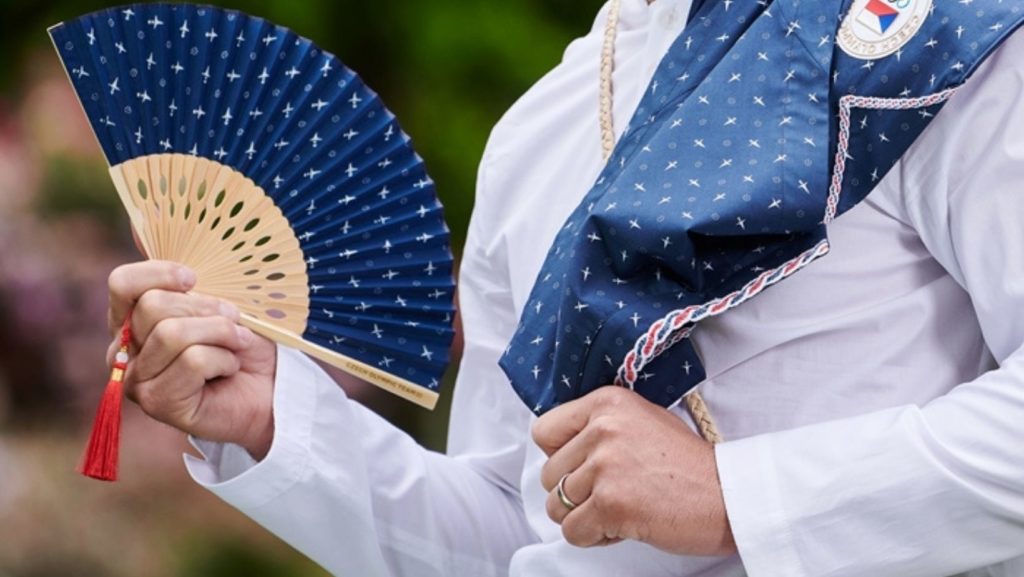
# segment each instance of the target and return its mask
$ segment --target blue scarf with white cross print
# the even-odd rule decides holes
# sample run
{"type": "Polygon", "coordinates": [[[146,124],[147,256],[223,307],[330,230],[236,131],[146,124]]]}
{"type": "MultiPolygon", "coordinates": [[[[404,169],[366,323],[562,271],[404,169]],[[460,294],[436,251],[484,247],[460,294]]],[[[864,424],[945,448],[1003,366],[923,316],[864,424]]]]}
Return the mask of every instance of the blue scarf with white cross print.
{"type": "Polygon", "coordinates": [[[611,383],[630,387],[651,401],[669,407],[705,378],[701,363],[688,337],[702,319],[728,311],[828,253],[827,224],[863,200],[916,140],[952,94],[1024,19],[1019,3],[996,0],[735,0],[695,2],[689,23],[662,60],[629,125],[596,183],[560,230],[539,273],[516,332],[500,362],[517,393],[536,415],[611,383]]]}

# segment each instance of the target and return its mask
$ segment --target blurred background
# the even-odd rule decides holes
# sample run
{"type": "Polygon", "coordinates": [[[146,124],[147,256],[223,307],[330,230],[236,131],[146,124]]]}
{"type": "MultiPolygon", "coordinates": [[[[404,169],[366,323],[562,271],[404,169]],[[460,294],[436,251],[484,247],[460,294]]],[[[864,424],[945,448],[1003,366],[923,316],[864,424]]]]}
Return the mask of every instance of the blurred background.
{"type": "MultiPolygon", "coordinates": [[[[0,577],[133,577],[322,576],[323,571],[188,480],[180,458],[186,447],[181,434],[148,420],[132,405],[125,406],[121,482],[111,485],[88,480],[74,473],[100,393],[109,373],[103,359],[108,342],[105,319],[107,274],[118,264],[138,259],[121,206],[108,177],[104,161],[45,32],[48,25],[118,3],[79,0],[5,1],[0,4],[0,277],[0,577]]],[[[491,127],[510,104],[558,60],[569,40],[587,31],[602,0],[374,0],[266,0],[230,1],[220,3],[283,24],[338,55],[384,97],[416,144],[439,188],[458,252],[472,207],[476,165],[491,127]]],[[[449,373],[439,408],[432,413],[353,383],[353,393],[433,449],[443,450],[453,370],[449,373]]]]}

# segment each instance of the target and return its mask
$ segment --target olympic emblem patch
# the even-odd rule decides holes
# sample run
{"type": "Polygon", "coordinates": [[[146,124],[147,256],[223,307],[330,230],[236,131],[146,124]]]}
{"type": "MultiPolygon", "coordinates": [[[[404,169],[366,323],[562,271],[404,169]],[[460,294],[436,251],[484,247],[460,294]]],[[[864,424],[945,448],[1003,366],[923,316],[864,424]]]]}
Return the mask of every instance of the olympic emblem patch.
{"type": "Polygon", "coordinates": [[[841,49],[852,57],[867,60],[875,60],[894,54],[909,42],[920,30],[931,11],[933,0],[856,0],[840,27],[837,38],[841,49]]]}

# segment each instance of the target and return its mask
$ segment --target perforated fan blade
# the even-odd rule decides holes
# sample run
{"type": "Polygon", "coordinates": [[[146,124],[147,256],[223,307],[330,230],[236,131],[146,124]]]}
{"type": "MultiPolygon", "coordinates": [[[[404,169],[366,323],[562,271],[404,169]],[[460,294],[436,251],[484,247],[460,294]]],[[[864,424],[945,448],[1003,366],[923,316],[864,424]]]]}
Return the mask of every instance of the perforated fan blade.
{"type": "Polygon", "coordinates": [[[185,4],[146,4],[104,10],[53,27],[49,32],[107,159],[115,186],[148,257],[184,263],[198,272],[196,291],[232,302],[243,312],[243,323],[261,334],[302,350],[426,407],[433,407],[452,337],[453,297],[449,235],[433,185],[407,137],[377,96],[335,57],[284,28],[238,12],[185,4]]]}

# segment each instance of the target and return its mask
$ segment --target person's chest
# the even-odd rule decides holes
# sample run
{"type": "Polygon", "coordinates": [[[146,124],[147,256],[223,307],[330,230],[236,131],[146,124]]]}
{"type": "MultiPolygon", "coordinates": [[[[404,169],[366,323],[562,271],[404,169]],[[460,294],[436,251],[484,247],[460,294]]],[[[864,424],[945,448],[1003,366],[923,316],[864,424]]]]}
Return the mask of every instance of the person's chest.
{"type": "MultiPolygon", "coordinates": [[[[692,335],[710,378],[701,387],[726,436],[735,438],[911,402],[924,403],[976,374],[986,355],[968,296],[930,255],[906,216],[901,190],[887,179],[861,204],[830,226],[831,254],[731,312],[703,322],[692,335]],[[965,353],[936,367],[934,357],[954,348],[965,353]],[[758,405],[769,409],[760,413],[749,409],[758,405]]],[[[598,114],[602,12],[592,33],[571,44],[562,63],[517,102],[495,129],[484,160],[481,183],[491,203],[498,204],[487,241],[508,257],[508,273],[516,316],[520,314],[555,235],[599,175],[603,165],[598,114]]],[[[648,8],[641,0],[625,0],[617,42],[614,81],[614,115],[617,133],[622,131],[666,48],[682,29],[690,5],[684,1],[660,0],[648,8]]]]}
{"type": "MultiPolygon", "coordinates": [[[[923,404],[977,374],[989,359],[968,296],[930,255],[905,214],[899,188],[883,183],[868,200],[841,217],[830,228],[831,254],[735,310],[702,323],[692,335],[709,376],[700,388],[726,440],[907,404],[923,404]]],[[[496,128],[484,160],[481,183],[495,209],[487,242],[496,253],[507,255],[508,276],[516,315],[521,313],[553,238],[596,179],[602,167],[598,114],[601,17],[593,33],[569,46],[564,62],[521,99],[496,128]]],[[[616,559],[630,558],[632,574],[743,574],[737,561],[688,560],[663,554],[639,544],[628,544],[643,550],[624,555],[620,546],[584,555],[566,545],[544,512],[546,495],[536,481],[546,457],[530,445],[521,484],[525,510],[543,543],[521,551],[512,567],[534,575],[549,561],[558,556],[559,567],[592,568],[600,574],[615,574],[616,559]]],[[[664,49],[682,27],[689,3],[660,0],[645,14],[627,0],[616,49],[614,114],[618,133],[631,115],[664,49]]],[[[689,417],[676,407],[680,419],[689,417]]]]}

